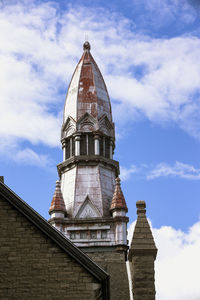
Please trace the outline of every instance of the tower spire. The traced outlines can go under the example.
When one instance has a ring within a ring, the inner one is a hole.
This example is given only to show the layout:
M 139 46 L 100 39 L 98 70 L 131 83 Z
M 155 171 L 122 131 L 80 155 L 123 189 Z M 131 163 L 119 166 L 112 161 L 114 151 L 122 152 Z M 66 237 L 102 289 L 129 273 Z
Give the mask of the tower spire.
M 115 144 L 115 128 L 112 119 L 111 105 L 107 89 L 102 75 L 90 51 L 90 44 L 87 40 L 83 45 L 83 53 L 70 82 L 65 102 L 63 123 L 61 131 L 61 140 L 63 151 L 63 161 L 57 166 L 59 175 L 61 182 L 58 187 L 59 201 L 63 198 L 67 212 L 64 218 L 51 214 L 50 223 L 58 228 L 61 227 L 65 235 L 99 264 L 110 270 L 111 282 L 111 286 L 114 286 L 111 293 L 111 299 L 128 299 L 129 292 L 125 261 L 128 247 L 127 242 L 127 227 L 128 217 L 126 217 L 127 208 L 123 194 L 121 190 L 119 178 L 116 179 L 116 187 L 115 184 L 115 179 L 119 174 L 119 163 L 113 159 Z M 120 270 L 116 280 L 116 269 Z

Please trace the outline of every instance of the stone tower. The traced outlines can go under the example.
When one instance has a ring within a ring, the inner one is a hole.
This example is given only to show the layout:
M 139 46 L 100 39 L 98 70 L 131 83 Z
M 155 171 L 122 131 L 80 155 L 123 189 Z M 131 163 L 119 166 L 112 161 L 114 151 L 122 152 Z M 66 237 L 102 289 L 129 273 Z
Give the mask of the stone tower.
M 110 274 L 110 287 L 112 300 L 125 300 L 129 299 L 129 294 L 128 281 L 125 263 L 128 249 L 127 242 L 127 226 L 128 218 L 125 216 L 128 210 L 126 204 L 120 185 L 119 172 L 119 163 L 113 159 L 115 144 L 115 130 L 112 118 L 111 105 L 107 89 L 101 73 L 90 52 L 90 46 L 89 42 L 85 42 L 83 46 L 83 54 L 74 72 L 69 86 L 64 108 L 63 123 L 61 131 L 61 140 L 63 152 L 63 161 L 57 167 L 60 180 L 56 184 L 56 188 L 49 212 L 51 217 L 50 223 L 62 232 L 66 237 L 70 239 L 93 259 L 98 264 Z

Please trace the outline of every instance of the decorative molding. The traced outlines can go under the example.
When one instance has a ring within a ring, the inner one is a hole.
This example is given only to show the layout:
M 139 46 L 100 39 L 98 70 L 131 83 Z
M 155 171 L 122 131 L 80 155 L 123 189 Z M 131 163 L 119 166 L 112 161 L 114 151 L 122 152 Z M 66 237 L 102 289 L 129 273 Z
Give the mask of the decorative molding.
M 87 196 L 77 213 L 75 217 L 76 218 L 86 219 L 89 218 L 98 218 L 102 216 L 99 211 L 89 198 L 88 196 Z
M 72 117 L 68 117 L 65 123 L 63 124 L 61 134 L 62 135 L 61 138 L 64 138 L 70 136 L 76 132 L 76 122 Z
M 90 114 L 87 111 L 77 122 L 77 127 L 78 131 L 82 131 L 87 132 L 95 131 L 97 127 L 97 123 L 95 118 Z
M 106 135 L 113 137 L 114 137 L 114 127 L 113 123 L 110 122 L 107 116 L 107 115 L 104 114 L 99 120 L 99 131 Z

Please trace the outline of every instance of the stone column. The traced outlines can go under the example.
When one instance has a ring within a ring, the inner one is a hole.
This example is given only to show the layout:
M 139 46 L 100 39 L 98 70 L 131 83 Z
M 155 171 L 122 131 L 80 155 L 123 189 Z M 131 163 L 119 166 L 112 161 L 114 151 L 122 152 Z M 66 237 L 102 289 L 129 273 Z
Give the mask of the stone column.
M 80 154 L 80 136 L 78 135 L 76 136 L 75 137 L 75 156 L 79 156 Z
M 72 154 L 73 142 L 72 138 L 70 138 L 70 157 L 72 157 Z
M 133 236 L 128 258 L 130 262 L 131 266 L 131 272 L 133 292 L 133 296 L 134 300 L 155 300 L 155 292 L 154 264 L 155 258 L 156 260 L 157 251 L 150 227 L 147 220 L 146 215 L 146 205 L 144 201 L 138 201 L 136 204 L 137 208 L 137 212 L 138 216 Z
M 66 142 L 64 141 L 62 145 L 63 151 L 63 161 L 67 160 L 66 159 Z
M 100 155 L 100 143 L 99 139 L 100 139 L 99 135 L 95 135 L 94 138 L 94 154 L 96 155 Z

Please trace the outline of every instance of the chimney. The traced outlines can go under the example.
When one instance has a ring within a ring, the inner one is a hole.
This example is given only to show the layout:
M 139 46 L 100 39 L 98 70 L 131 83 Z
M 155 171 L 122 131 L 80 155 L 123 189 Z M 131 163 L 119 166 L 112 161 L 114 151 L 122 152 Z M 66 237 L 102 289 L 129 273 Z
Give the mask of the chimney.
M 131 245 L 128 258 L 130 263 L 131 275 L 132 279 L 133 295 L 134 300 L 155 300 L 155 283 L 154 274 L 155 272 L 154 267 L 154 263 L 157 254 L 157 250 L 150 227 L 146 217 L 146 205 L 145 201 L 137 201 L 136 205 L 137 211 L 138 216 L 134 231 Z

